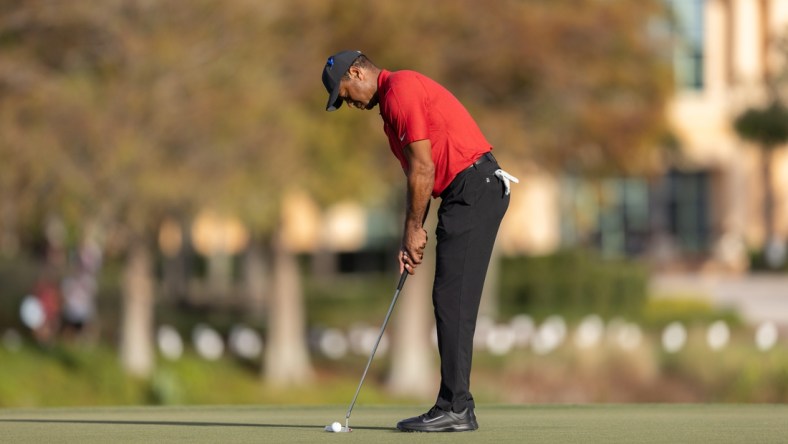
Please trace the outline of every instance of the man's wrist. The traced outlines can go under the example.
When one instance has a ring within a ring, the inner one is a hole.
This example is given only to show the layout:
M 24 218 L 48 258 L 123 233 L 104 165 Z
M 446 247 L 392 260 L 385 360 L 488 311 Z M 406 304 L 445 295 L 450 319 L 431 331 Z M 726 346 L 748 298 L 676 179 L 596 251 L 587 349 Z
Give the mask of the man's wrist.
M 416 230 L 423 229 L 423 225 L 421 219 L 416 219 L 418 220 L 407 220 L 405 226 L 406 230 Z

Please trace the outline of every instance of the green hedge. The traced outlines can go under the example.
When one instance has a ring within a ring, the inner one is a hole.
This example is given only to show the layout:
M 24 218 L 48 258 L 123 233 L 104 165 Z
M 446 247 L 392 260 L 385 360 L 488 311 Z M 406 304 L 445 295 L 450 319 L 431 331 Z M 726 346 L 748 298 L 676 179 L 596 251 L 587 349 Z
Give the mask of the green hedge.
M 555 254 L 543 256 L 508 258 L 503 260 L 501 272 L 500 301 L 501 312 L 503 316 L 525 313 L 540 317 L 561 312 L 571 318 L 593 313 L 607 318 L 615 316 L 638 317 L 646 303 L 648 274 L 646 266 L 631 260 L 609 260 L 600 258 L 597 254 L 587 251 L 563 251 Z
M 719 320 L 725 321 L 729 326 L 738 327 L 743 324 L 741 317 L 734 309 L 716 307 L 706 300 L 697 296 L 676 294 L 657 298 L 650 298 L 644 306 L 641 321 L 646 328 L 660 329 L 672 322 L 677 321 L 686 325 L 699 324 L 710 324 Z

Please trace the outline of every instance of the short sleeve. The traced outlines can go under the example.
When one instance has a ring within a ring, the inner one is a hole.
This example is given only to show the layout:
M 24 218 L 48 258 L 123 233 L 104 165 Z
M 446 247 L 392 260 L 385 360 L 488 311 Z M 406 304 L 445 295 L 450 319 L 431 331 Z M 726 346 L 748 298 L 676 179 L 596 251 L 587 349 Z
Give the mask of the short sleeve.
M 421 82 L 414 78 L 410 78 L 406 81 L 398 82 L 390 91 L 392 126 L 401 145 L 404 146 L 412 142 L 429 138 L 428 111 L 427 106 L 428 96 Z

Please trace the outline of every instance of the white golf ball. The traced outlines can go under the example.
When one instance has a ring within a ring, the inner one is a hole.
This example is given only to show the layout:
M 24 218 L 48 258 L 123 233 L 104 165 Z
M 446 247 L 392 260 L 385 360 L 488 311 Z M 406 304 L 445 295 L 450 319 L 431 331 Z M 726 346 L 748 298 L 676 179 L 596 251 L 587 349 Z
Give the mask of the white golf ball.
M 333 432 L 340 432 L 342 429 L 342 425 L 339 423 L 341 422 L 334 422 L 331 424 L 331 428 Z

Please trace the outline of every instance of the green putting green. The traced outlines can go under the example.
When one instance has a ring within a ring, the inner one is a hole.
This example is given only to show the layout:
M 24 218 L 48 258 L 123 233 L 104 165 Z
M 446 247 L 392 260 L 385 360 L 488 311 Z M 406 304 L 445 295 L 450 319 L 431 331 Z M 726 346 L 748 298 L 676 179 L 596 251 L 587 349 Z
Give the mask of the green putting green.
M 419 413 L 420 408 L 357 405 L 351 418 L 352 433 L 328 433 L 323 428 L 335 420 L 344 423 L 345 406 L 302 407 L 284 406 L 214 406 L 19 409 L 0 410 L 0 442 L 19 443 L 176 443 L 306 443 L 330 442 L 383 444 L 396 442 L 477 443 L 767 443 L 788 442 L 788 405 L 668 404 L 592 405 L 477 406 L 480 429 L 475 432 L 435 434 L 409 434 L 396 431 L 394 425 L 398 419 Z

